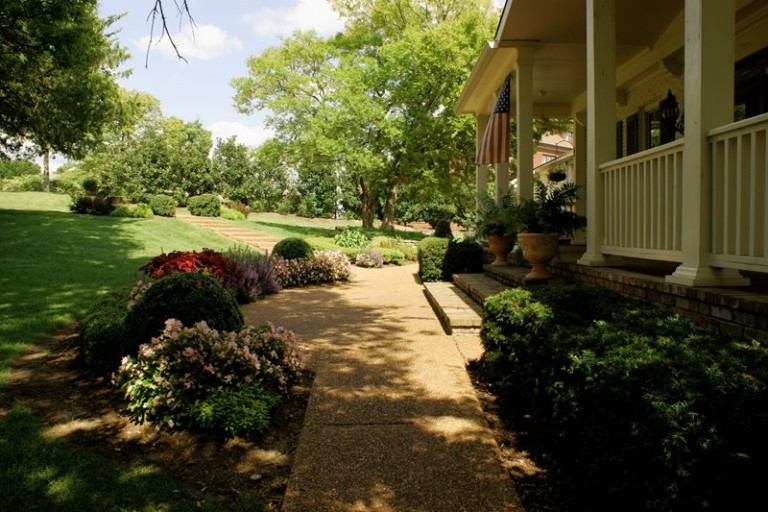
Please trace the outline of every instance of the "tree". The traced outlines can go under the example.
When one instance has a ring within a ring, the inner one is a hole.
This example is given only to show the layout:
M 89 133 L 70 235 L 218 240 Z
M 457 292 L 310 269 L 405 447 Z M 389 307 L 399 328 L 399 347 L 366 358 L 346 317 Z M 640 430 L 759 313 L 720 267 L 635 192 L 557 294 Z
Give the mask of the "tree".
M 381 212 L 383 227 L 394 223 L 398 193 L 404 183 L 421 186 L 449 183 L 448 177 L 471 179 L 473 169 L 474 129 L 470 120 L 456 115 L 452 107 L 470 71 L 478 49 L 493 29 L 493 16 L 486 0 L 348 0 L 331 2 L 348 20 L 345 32 L 325 40 L 312 33 L 299 33 L 248 61 L 249 77 L 234 79 L 235 103 L 240 111 L 269 110 L 267 121 L 282 142 L 292 147 L 297 157 L 297 169 L 322 168 L 339 177 L 346 189 L 353 188 L 360 199 L 360 214 L 364 225 L 371 226 L 377 210 Z
M 97 0 L 48 0 L 44 2 L 29 0 L 4 0 L 0 5 L 0 155 L 8 157 L 30 142 L 36 145 L 38 154 L 46 155 L 53 150 L 71 156 L 80 156 L 100 139 L 102 128 L 114 115 L 118 88 L 115 82 L 116 70 L 127 54 L 106 31 L 116 18 L 101 20 L 97 14 Z

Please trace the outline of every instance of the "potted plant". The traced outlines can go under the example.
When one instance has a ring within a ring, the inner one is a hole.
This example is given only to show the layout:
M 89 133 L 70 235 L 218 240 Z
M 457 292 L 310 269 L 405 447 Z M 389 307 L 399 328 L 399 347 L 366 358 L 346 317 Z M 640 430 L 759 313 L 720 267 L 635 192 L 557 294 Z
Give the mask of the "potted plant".
M 496 257 L 491 265 L 508 265 L 507 256 L 514 246 L 515 240 L 515 222 L 517 205 L 511 192 L 507 191 L 498 201 L 487 195 L 481 202 L 478 220 L 476 224 L 476 231 L 478 236 L 486 238 L 490 249 Z
M 575 213 L 572 208 L 577 198 L 577 185 L 573 183 L 561 183 L 553 184 L 548 187 L 543 182 L 536 182 L 533 200 L 524 201 L 517 206 L 515 214 L 515 222 L 517 230 L 517 240 L 524 257 L 532 266 L 532 270 L 524 277 L 525 281 L 547 280 L 554 276 L 546 269 L 546 264 L 556 255 L 559 239 L 565 235 L 572 236 L 574 232 L 586 226 L 586 218 Z

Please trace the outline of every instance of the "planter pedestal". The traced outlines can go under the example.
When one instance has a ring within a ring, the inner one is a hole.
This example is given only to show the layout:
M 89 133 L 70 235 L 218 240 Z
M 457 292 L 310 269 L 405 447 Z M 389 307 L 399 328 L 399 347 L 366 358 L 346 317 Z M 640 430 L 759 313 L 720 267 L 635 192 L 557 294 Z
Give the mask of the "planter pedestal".
M 524 258 L 532 265 L 532 270 L 524 277 L 524 281 L 543 281 L 551 279 L 554 277 L 546 268 L 546 264 L 556 255 L 560 233 L 518 233 L 517 237 L 518 243 L 522 251 Z
M 495 256 L 495 260 L 490 264 L 500 266 L 509 265 L 507 258 L 508 255 L 514 247 L 515 236 L 511 234 L 507 234 L 505 235 L 488 235 L 488 246 Z

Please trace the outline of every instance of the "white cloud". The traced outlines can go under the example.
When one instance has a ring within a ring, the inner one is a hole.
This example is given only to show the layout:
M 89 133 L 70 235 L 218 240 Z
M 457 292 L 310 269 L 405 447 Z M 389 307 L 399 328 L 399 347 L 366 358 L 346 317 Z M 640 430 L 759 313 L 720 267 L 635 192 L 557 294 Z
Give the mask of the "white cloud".
M 229 36 L 225 30 L 213 25 L 199 25 L 193 26 L 187 25 L 178 33 L 172 34 L 173 40 L 182 56 L 187 59 L 211 60 L 234 51 L 242 49 L 242 44 L 239 38 Z M 175 58 L 176 54 L 167 35 L 158 40 L 156 36 L 152 44 L 153 49 L 157 48 L 162 54 Z M 141 48 L 145 49 L 150 40 L 150 36 L 145 36 L 137 43 Z
M 275 134 L 272 130 L 261 127 L 250 127 L 238 122 L 219 121 L 212 124 L 206 128 L 213 133 L 214 140 L 217 138 L 226 139 L 234 135 L 237 135 L 237 142 L 252 147 L 257 147 Z
M 326 0 L 294 0 L 295 5 L 281 8 L 264 8 L 257 12 L 245 15 L 244 19 L 252 28 L 256 34 L 263 36 L 287 36 L 298 30 L 313 30 L 324 36 L 331 35 L 342 30 L 344 25 L 343 20 L 331 8 Z

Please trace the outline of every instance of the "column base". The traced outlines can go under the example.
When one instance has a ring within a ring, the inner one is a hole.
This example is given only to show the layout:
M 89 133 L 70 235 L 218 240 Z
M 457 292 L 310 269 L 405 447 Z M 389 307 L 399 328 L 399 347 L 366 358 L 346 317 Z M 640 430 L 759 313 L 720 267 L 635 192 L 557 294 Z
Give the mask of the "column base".
M 750 285 L 750 279 L 742 276 L 737 270 L 712 267 L 687 267 L 681 264 L 673 274 L 665 277 L 665 281 L 673 284 L 677 284 L 694 287 L 741 287 Z
M 596 267 L 603 266 L 618 266 L 624 264 L 623 258 L 614 256 L 607 255 L 600 253 L 590 252 L 588 251 L 582 255 L 582 257 L 578 259 L 576 263 L 583 266 L 592 266 Z

